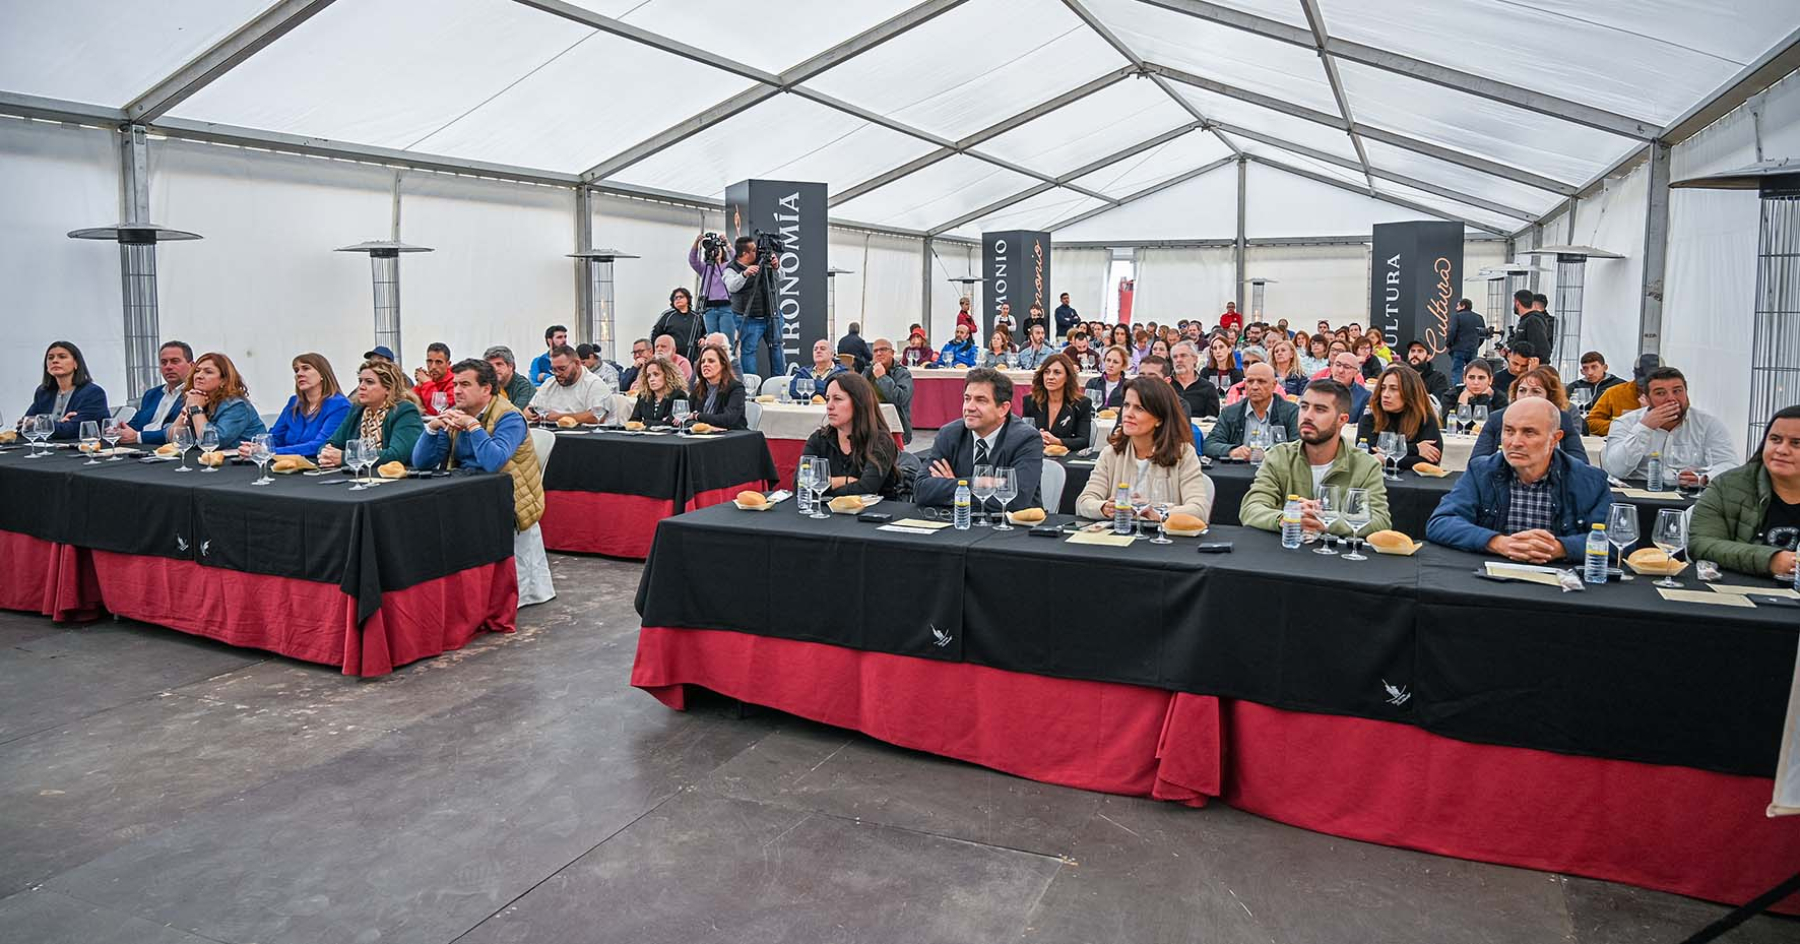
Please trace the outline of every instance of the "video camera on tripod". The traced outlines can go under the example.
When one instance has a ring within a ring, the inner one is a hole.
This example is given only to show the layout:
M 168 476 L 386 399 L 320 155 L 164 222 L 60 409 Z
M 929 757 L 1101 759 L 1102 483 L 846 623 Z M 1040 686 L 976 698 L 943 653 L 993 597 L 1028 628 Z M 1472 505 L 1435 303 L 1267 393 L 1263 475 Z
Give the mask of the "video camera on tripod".
M 768 269 L 779 268 L 778 258 L 786 251 L 785 241 L 782 237 L 759 230 L 754 230 L 753 235 L 757 252 L 756 264 Z
M 702 257 L 706 262 L 721 265 L 730 261 L 730 241 L 723 234 L 716 232 L 704 232 L 701 237 L 700 244 Z

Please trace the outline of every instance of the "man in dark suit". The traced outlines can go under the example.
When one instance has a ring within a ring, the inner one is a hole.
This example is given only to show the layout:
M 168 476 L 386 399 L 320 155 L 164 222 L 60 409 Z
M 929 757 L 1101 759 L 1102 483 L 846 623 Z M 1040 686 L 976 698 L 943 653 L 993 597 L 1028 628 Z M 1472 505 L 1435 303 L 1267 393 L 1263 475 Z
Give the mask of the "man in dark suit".
M 1006 375 L 988 368 L 975 368 L 966 373 L 961 419 L 940 429 L 932 447 L 923 460 L 924 472 L 915 484 L 915 502 L 922 506 L 951 506 L 959 479 L 970 479 L 977 464 L 1015 469 L 1019 493 L 1007 507 L 1007 511 L 1040 506 L 1039 489 L 1043 463 L 1043 443 L 1039 432 L 1011 413 L 1013 383 Z
M 140 407 L 129 421 L 120 438 L 121 442 L 132 444 L 139 443 L 153 447 L 163 445 L 167 440 L 167 429 L 181 408 L 182 390 L 192 368 L 193 354 L 191 347 L 185 342 L 173 340 L 164 343 L 158 351 L 158 369 L 165 382 L 163 386 L 146 391 L 141 400 Z
M 1249 459 L 1252 451 L 1247 443 L 1251 429 L 1273 430 L 1282 429 L 1288 442 L 1298 441 L 1298 408 L 1284 398 L 1275 395 L 1277 384 L 1274 369 L 1265 363 L 1253 363 L 1246 370 L 1243 382 L 1245 397 L 1223 409 L 1215 426 L 1204 438 L 1203 451 L 1205 455 L 1216 458 Z M 1266 436 L 1263 442 L 1264 449 L 1273 444 L 1272 436 Z

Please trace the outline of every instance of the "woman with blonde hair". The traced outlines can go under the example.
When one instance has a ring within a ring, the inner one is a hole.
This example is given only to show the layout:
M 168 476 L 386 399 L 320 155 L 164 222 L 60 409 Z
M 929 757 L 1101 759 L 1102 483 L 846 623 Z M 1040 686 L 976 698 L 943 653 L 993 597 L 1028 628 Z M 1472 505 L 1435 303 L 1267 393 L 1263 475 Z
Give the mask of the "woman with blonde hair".
M 196 359 L 184 389 L 184 405 L 171 428 L 189 426 L 197 440 L 209 427 L 217 432 L 219 450 L 234 450 L 244 441 L 264 432 L 266 428 L 254 407 L 247 398 L 247 389 L 233 362 L 223 353 L 209 352 Z
M 1275 371 L 1277 380 L 1285 394 L 1290 397 L 1299 397 L 1309 380 L 1301 365 L 1295 343 L 1287 338 L 1277 335 L 1276 339 L 1269 347 L 1269 364 Z
M 643 365 L 635 404 L 629 420 L 643 423 L 646 427 L 672 425 L 674 401 L 687 399 L 687 393 L 681 372 L 670 359 L 658 356 L 650 359 Z
M 417 398 L 406 386 L 405 377 L 393 363 L 382 360 L 368 360 L 359 367 L 357 388 L 353 391 L 353 404 L 335 431 L 319 451 L 319 464 L 323 469 L 341 465 L 343 447 L 348 440 L 355 438 L 379 450 L 376 466 L 394 461 L 410 464 L 415 445 L 424 432 L 423 418 Z

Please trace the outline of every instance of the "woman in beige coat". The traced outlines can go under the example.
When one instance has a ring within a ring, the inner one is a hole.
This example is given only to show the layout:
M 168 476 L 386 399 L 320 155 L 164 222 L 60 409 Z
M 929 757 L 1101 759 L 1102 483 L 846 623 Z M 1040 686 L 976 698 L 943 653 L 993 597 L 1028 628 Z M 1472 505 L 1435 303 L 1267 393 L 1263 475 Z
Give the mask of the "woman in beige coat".
M 1100 449 L 1093 472 L 1075 505 L 1079 517 L 1105 520 L 1114 516 L 1113 492 L 1121 482 L 1148 488 L 1149 483 L 1160 480 L 1169 486 L 1170 514 L 1187 513 L 1209 522 L 1215 489 L 1205 474 L 1177 396 L 1170 384 L 1158 377 L 1139 377 L 1126 381 L 1120 421 L 1108 440 L 1110 447 Z M 1155 509 L 1146 509 L 1142 518 L 1153 523 L 1161 520 Z

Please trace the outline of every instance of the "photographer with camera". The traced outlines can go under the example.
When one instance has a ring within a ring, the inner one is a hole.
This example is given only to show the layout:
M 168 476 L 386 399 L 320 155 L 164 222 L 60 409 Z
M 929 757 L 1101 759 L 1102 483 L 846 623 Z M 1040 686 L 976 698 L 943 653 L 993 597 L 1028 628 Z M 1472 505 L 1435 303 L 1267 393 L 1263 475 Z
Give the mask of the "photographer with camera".
M 715 232 L 704 232 L 696 238 L 688 257 L 689 264 L 699 277 L 701 317 L 705 333 L 720 333 L 725 335 L 727 351 L 735 344 L 738 329 L 731 302 L 731 293 L 725 282 L 724 273 L 729 263 L 729 243 L 723 235 Z M 697 358 L 697 348 L 685 352 L 690 359 Z
M 778 316 L 773 303 L 775 274 L 779 271 L 779 242 L 766 234 L 759 237 L 741 236 L 735 242 L 735 258 L 723 271 L 722 278 L 730 294 L 731 310 L 737 324 L 740 347 L 740 362 L 744 373 L 779 377 L 784 371 Z M 766 375 L 758 369 L 758 347 L 766 335 L 769 340 L 770 364 Z

